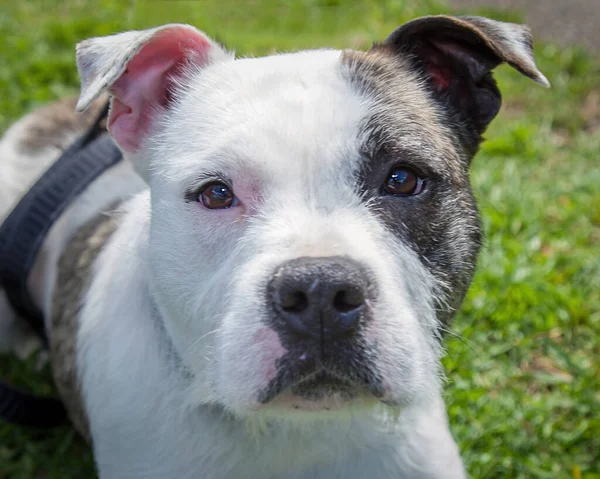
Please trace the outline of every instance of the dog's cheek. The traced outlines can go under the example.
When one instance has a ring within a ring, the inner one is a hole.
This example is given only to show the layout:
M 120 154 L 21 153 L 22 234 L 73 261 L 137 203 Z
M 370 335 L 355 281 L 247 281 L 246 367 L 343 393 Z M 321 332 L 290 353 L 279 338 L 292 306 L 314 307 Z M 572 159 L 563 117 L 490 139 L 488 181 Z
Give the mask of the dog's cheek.
M 368 228 L 363 235 L 358 234 L 359 225 L 353 225 L 352 247 L 356 255 L 360 254 L 376 276 L 379 294 L 373 305 L 372 318 L 365 329 L 364 338 L 368 348 L 374 352 L 374 363 L 382 379 L 387 401 L 404 405 L 438 390 L 439 380 L 439 347 L 434 336 L 437 325 L 434 296 L 435 279 L 427 268 L 422 264 L 417 253 L 403 239 L 393 235 L 376 210 L 370 213 L 368 218 L 362 217 L 363 228 Z
M 261 405 L 258 399 L 261 393 L 275 376 L 277 372 L 277 362 L 287 351 L 280 342 L 277 333 L 268 327 L 252 325 L 251 331 L 243 326 L 244 316 L 228 316 L 225 321 L 218 362 L 217 394 L 225 407 L 238 416 L 243 417 L 251 411 L 258 409 Z M 236 323 L 235 327 L 230 323 Z
M 410 301 L 406 298 L 411 292 L 384 281 L 383 287 L 386 291 L 374 311 L 374 318 L 365 331 L 365 339 L 369 348 L 373 348 L 377 373 L 381 376 L 385 393 L 383 400 L 392 404 L 406 405 L 419 400 L 438 390 L 439 364 L 435 341 L 431 337 L 431 329 L 426 318 L 432 315 L 431 311 L 414 309 Z
M 215 382 L 216 393 L 223 406 L 235 414 L 242 417 L 260 406 L 258 399 L 261 393 L 277 373 L 277 360 L 287 352 L 282 345 L 276 332 L 266 325 L 264 319 L 267 315 L 267 304 L 264 296 L 265 280 L 268 276 L 267 272 L 272 269 L 268 255 L 255 255 L 251 259 L 247 256 L 256 251 L 256 245 L 247 244 L 247 254 L 239 250 L 236 259 L 238 264 L 230 278 L 230 293 L 224 306 L 225 310 L 216 341 L 215 369 L 216 373 Z
M 196 205 L 186 205 L 180 198 L 171 201 L 157 200 L 153 211 L 150 256 L 150 272 L 153 296 L 162 314 L 166 329 L 179 355 L 196 376 L 213 375 L 212 366 L 207 364 L 207 360 L 212 361 L 216 347 L 217 332 L 221 329 L 225 305 L 229 304 L 229 295 L 232 272 L 239 263 L 239 257 L 235 254 L 236 234 L 235 228 L 229 228 L 225 225 L 200 225 L 192 210 Z

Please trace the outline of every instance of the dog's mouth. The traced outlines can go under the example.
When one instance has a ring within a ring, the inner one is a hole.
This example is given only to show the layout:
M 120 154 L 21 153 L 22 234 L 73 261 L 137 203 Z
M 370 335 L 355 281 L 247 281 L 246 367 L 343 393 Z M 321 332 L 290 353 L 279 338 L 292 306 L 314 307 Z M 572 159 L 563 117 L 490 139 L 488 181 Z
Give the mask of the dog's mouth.
M 326 371 L 322 370 L 317 373 L 313 374 L 289 387 L 284 388 L 278 392 L 277 389 L 271 389 L 261 399 L 262 405 L 271 408 L 281 408 L 286 410 L 319 411 L 328 411 L 337 410 L 355 402 L 359 398 L 369 397 L 368 390 L 344 378 L 337 377 Z
M 344 378 L 339 378 L 324 370 L 322 370 L 317 373 L 294 385 L 290 389 L 291 394 L 309 400 L 318 400 L 329 396 L 338 395 L 345 400 L 352 400 L 358 389 L 357 385 Z
M 386 394 L 380 379 L 371 368 L 363 364 L 358 369 L 350 368 L 344 369 L 337 366 L 333 367 L 322 361 L 309 361 L 305 360 L 300 364 L 285 358 L 279 365 L 278 374 L 262 392 L 259 397 L 259 401 L 262 405 L 273 404 L 292 406 L 296 409 L 332 409 L 337 408 L 361 398 L 381 399 Z M 305 407 L 295 407 L 302 403 Z M 306 407 L 311 402 L 311 407 Z

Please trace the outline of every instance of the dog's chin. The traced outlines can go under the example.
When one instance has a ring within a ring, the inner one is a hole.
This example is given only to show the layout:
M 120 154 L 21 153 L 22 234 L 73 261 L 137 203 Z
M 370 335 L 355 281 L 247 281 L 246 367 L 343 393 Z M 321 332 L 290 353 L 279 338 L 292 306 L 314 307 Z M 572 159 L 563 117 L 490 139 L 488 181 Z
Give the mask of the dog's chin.
M 339 412 L 349 409 L 353 410 L 373 407 L 380 402 L 367 394 L 357 394 L 350 398 L 344 393 L 332 392 L 317 399 L 313 399 L 297 395 L 288 391 L 278 396 L 267 404 L 261 404 L 259 408 L 265 412 L 268 410 L 274 413 L 283 411 L 290 412 L 294 411 L 300 413 L 304 412 L 315 413 Z

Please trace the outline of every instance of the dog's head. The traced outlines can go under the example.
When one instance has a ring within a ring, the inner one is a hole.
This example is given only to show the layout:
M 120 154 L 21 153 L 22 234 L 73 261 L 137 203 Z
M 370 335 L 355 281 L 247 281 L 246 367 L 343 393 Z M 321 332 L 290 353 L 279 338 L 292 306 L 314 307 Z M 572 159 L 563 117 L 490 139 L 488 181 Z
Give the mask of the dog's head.
M 481 18 L 437 16 L 418 19 L 402 26 L 368 52 L 321 50 L 237 60 L 195 28 L 179 24 L 81 42 L 77 54 L 83 89 L 77 109 L 83 109 L 106 88 L 113 95 L 108 130 L 151 187 L 150 286 L 169 336 L 191 374 L 198 403 L 218 403 L 241 417 L 257 411 L 270 415 L 324 416 L 326 410 L 364 410 L 381 403 L 403 406 L 439 393 L 440 336 L 465 294 L 472 277 L 480 244 L 478 213 L 469 184 L 469 166 L 487 126 L 500 108 L 500 94 L 490 71 L 504 61 L 542 85 L 548 82 L 534 64 L 530 32 L 525 27 Z

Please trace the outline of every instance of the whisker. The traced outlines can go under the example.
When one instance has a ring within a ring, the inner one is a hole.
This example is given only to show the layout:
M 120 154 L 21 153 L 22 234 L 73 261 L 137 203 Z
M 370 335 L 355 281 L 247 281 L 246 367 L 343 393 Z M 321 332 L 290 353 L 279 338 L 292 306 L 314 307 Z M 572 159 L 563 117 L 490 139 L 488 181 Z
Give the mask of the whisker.
M 447 327 L 439 325 L 439 329 L 447 334 L 453 338 L 459 340 L 463 344 L 467 346 L 473 353 L 479 354 L 477 350 L 477 345 L 471 341 L 467 339 L 459 333 Z
M 221 328 L 217 328 L 215 329 L 214 329 L 201 336 L 193 341 L 191 345 L 193 347 L 195 346 L 204 339 L 209 336 L 213 334 L 215 334 L 221 331 Z

